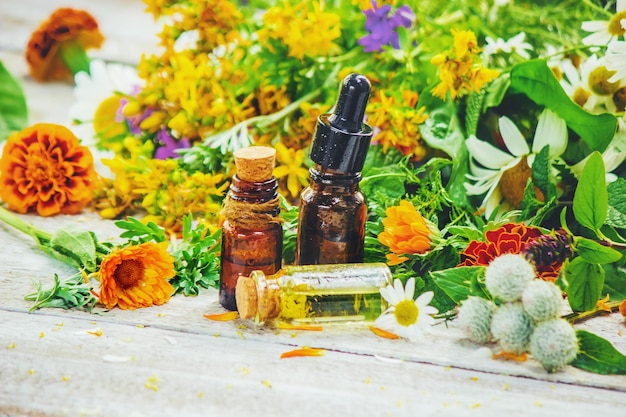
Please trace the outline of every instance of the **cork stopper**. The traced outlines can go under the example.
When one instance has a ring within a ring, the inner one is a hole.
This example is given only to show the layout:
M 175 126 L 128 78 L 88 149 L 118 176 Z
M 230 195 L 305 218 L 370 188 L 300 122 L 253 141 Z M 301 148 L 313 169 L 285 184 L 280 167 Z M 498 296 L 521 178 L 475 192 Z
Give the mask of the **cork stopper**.
M 257 313 L 258 300 L 256 283 L 253 278 L 242 276 L 240 276 L 237 282 L 235 291 L 237 307 L 241 319 L 250 319 L 255 317 Z
M 234 152 L 235 163 L 237 170 L 237 175 L 241 180 L 249 182 L 263 182 L 272 178 L 272 174 L 275 164 L 276 151 L 274 148 L 265 146 L 252 146 L 240 149 Z

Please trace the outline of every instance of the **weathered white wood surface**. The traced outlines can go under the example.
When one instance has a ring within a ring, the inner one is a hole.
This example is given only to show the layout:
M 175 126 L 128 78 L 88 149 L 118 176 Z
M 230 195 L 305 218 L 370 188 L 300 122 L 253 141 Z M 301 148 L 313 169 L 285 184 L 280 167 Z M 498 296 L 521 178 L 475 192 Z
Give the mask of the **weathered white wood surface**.
M 622 415 L 626 406 L 626 376 L 599 376 L 570 367 L 550 376 L 535 362 L 518 363 L 492 360 L 489 351 L 464 340 L 456 328 L 434 327 L 428 340 L 420 344 L 377 338 L 364 325 L 329 325 L 322 332 L 280 331 L 255 327 L 240 321 L 222 323 L 207 321 L 202 314 L 221 311 L 215 290 L 204 291 L 199 297 L 175 296 L 167 305 L 133 311 L 116 310 L 97 315 L 76 311 L 45 309 L 29 314 L 30 303 L 22 298 L 33 289 L 32 280 L 50 284 L 54 273 L 65 276 L 74 271 L 44 255 L 28 237 L 4 225 L 0 225 L 0 416 L 158 416 L 175 415 L 272 416 L 345 415 L 399 416 L 430 415 L 552 415 L 588 416 L 595 412 Z M 68 123 L 67 109 L 73 102 L 71 86 L 57 83 L 41 85 L 29 80 L 21 49 L 32 30 L 57 6 L 70 5 L 86 9 L 96 16 L 107 39 L 99 57 L 134 63 L 141 53 L 155 48 L 154 25 L 138 0 L 80 1 L 0 0 L 0 59 L 24 85 L 30 109 L 30 123 L 41 121 Z M 21 217 L 49 231 L 68 226 L 97 232 L 100 238 L 114 238 L 119 233 L 113 224 L 89 213 L 44 219 L 33 215 Z M 626 352 L 625 320 L 617 313 L 580 324 L 608 339 L 622 352 Z M 325 357 L 280 359 L 280 353 L 302 346 L 327 348 Z M 87 332 L 101 329 L 101 337 Z

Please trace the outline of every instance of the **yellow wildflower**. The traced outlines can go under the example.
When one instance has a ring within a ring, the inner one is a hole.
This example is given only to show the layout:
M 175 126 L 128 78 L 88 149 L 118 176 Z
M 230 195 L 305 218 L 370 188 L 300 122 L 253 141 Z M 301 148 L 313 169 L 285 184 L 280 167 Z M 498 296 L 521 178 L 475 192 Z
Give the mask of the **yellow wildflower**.
M 451 50 L 434 56 L 431 60 L 432 64 L 438 66 L 440 83 L 430 92 L 435 96 L 445 100 L 448 93 L 453 100 L 460 96 L 465 95 L 473 91 L 478 92 L 486 84 L 493 80 L 499 75 L 499 71 L 483 68 L 477 60 L 478 53 L 482 50 L 478 47 L 475 34 L 471 31 L 462 31 L 452 29 L 453 43 Z
M 274 175 L 278 180 L 282 187 L 284 187 L 284 181 L 279 180 L 286 179 L 286 186 L 288 191 L 293 198 L 297 197 L 301 189 L 308 185 L 309 172 L 307 168 L 303 165 L 305 158 L 304 150 L 301 149 L 297 150 L 287 148 L 283 143 L 279 142 L 275 147 L 277 153 L 276 158 L 278 166 L 274 170 Z
M 269 45 L 269 39 L 279 40 L 287 47 L 289 56 L 302 60 L 305 55 L 312 57 L 335 55 L 340 49 L 333 41 L 341 36 L 341 20 L 338 14 L 324 12 L 324 2 L 311 2 L 304 0 L 293 7 L 286 2 L 280 5 L 269 8 L 263 17 L 264 27 L 256 33 L 260 43 Z
M 368 107 L 368 121 L 371 125 L 379 127 L 378 132 L 374 137 L 373 141 L 383 146 L 383 151 L 387 152 L 390 146 L 396 148 L 404 155 L 412 154 L 415 161 L 420 159 L 427 153 L 419 129 L 419 125 L 425 122 L 428 117 L 423 106 L 417 110 L 418 93 L 407 90 L 401 91 L 401 100 L 397 100 L 392 92 L 386 94 L 385 90 L 380 90 L 377 95 L 372 98 Z

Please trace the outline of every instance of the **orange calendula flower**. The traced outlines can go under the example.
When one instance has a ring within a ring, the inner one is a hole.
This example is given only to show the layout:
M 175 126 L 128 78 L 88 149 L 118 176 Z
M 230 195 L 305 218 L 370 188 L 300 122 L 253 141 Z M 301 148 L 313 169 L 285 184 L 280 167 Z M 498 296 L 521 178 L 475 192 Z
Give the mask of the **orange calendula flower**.
M 386 217 L 383 221 L 384 229 L 378 236 L 379 241 L 386 246 L 388 246 L 392 254 L 387 255 L 390 264 L 394 265 L 407 261 L 407 257 L 397 255 L 412 254 L 419 254 L 427 252 L 431 248 L 433 232 L 428 223 L 411 203 L 405 200 L 401 200 L 398 206 L 389 207 L 386 211 Z
M 112 251 L 102 262 L 100 272 L 100 279 L 101 285 L 100 300 L 108 310 L 116 306 L 122 309 L 133 309 L 155 305 L 160 305 L 168 301 L 174 292 L 172 285 L 167 281 L 175 275 L 173 258 L 167 251 L 167 242 L 157 243 L 148 242 L 142 244 L 130 246 Z
M 84 51 L 91 48 L 99 48 L 105 39 L 99 30 L 97 21 L 86 11 L 69 8 L 60 8 L 55 11 L 31 36 L 26 49 L 26 59 L 29 65 L 31 76 L 37 81 L 42 82 L 52 80 L 72 80 L 75 73 L 83 70 L 89 73 L 89 60 Z
M 9 209 L 21 213 L 35 211 L 42 216 L 50 216 L 58 214 L 74 214 L 80 211 L 92 200 L 96 175 L 92 155 L 88 148 L 80 145 L 78 138 L 68 129 L 60 125 L 40 123 L 10 135 L 4 147 L 0 164 L 0 198 L 8 204 Z

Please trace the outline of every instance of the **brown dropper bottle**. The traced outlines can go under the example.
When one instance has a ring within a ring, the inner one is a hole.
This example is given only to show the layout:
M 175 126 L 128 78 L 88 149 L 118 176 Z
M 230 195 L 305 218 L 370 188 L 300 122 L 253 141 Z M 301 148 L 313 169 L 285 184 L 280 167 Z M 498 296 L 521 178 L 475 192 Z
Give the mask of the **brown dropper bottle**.
M 273 274 L 280 270 L 282 263 L 283 232 L 281 223 L 277 181 L 272 174 L 276 152 L 273 148 L 261 146 L 252 146 L 235 151 L 234 156 L 237 172 L 233 177 L 222 211 L 223 216 L 220 278 L 219 299 L 222 306 L 230 310 L 237 310 L 235 290 L 239 276 L 247 276 L 254 270 L 261 270 L 267 274 Z
M 361 74 L 350 74 L 343 80 L 338 99 L 331 113 L 321 115 L 318 119 L 316 130 L 311 144 L 310 157 L 315 164 L 310 170 L 310 184 L 301 194 L 299 215 L 296 260 L 297 265 L 351 263 L 363 263 L 365 226 L 367 211 L 365 199 L 358 185 L 365 160 L 372 136 L 372 128 L 363 122 L 365 111 L 371 88 L 369 80 Z

